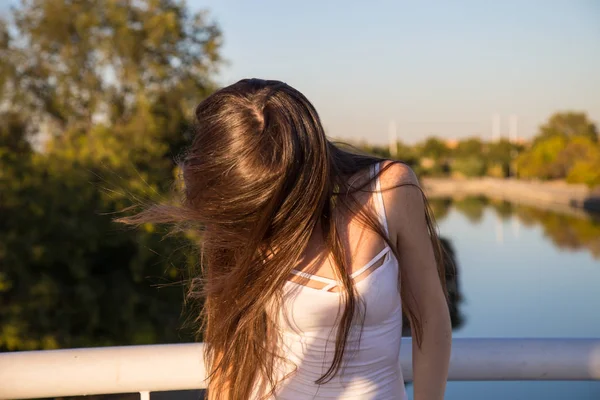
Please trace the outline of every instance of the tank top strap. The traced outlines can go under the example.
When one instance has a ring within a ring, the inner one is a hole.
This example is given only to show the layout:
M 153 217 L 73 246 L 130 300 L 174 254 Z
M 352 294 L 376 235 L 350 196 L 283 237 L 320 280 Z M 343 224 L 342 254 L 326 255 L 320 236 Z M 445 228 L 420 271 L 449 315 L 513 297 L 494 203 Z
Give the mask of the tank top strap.
M 315 275 L 293 269 L 291 273 L 295 275 L 326 284 L 323 288 L 315 290 L 329 291 L 333 288 L 338 284 L 336 280 Z
M 291 272 L 292 274 L 303 277 L 304 278 L 314 280 L 322 283 L 331 284 L 336 284 L 335 280 L 311 274 L 293 269 Z
M 389 235 L 388 224 L 384 205 L 383 196 L 381 189 L 380 178 L 378 175 L 380 171 L 380 167 L 381 163 L 375 163 L 372 168 L 372 177 L 375 177 L 375 201 L 377 212 L 386 235 Z

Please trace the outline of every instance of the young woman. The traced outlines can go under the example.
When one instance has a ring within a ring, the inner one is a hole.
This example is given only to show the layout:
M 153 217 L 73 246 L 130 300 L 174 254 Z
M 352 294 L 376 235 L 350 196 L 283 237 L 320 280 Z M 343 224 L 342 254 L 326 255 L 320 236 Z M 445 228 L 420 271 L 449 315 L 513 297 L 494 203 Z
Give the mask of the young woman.
M 157 205 L 123 221 L 135 224 L 149 221 L 182 223 L 200 232 L 202 275 L 192 279 L 190 297 L 203 300 L 201 317 L 210 399 L 406 399 L 399 359 L 403 310 L 410 320 L 413 336 L 414 399 L 419 400 L 443 399 L 450 353 L 451 329 L 446 298 L 442 254 L 431 215 L 414 173 L 405 164 L 346 151 L 327 140 L 315 108 L 300 92 L 279 81 L 248 79 L 217 91 L 196 107 L 197 129 L 192 144 L 182 160 L 184 196 L 181 206 Z

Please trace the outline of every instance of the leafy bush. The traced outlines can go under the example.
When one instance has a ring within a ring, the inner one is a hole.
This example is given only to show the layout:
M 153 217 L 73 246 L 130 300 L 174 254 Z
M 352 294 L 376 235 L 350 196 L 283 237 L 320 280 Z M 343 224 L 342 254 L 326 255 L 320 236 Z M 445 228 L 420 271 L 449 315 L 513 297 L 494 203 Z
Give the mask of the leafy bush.
M 454 159 L 451 164 L 451 172 L 459 174 L 466 177 L 479 177 L 484 175 L 486 170 L 486 163 L 481 157 L 473 156 L 468 157 Z

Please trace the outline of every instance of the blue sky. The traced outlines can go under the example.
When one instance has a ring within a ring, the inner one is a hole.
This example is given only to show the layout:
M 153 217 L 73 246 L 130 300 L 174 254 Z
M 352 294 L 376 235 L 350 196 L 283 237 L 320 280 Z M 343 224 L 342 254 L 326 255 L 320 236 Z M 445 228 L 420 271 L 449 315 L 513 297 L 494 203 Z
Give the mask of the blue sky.
M 492 138 L 492 115 L 500 114 L 502 133 L 508 133 L 509 115 L 518 115 L 519 136 L 530 137 L 547 117 L 559 109 L 585 111 L 596 123 L 600 122 L 600 2 L 595 0 L 415 1 L 395 1 L 311 0 L 297 1 L 187 0 L 193 10 L 207 9 L 222 28 L 224 35 L 223 56 L 230 61 L 217 78 L 221 84 L 229 84 L 246 77 L 258 77 L 283 80 L 303 92 L 315 105 L 330 136 L 381 143 L 387 142 L 390 121 L 395 120 L 399 138 L 411 143 L 430 135 L 452 138 L 475 135 Z M 5 9 L 9 0 L 0 0 L 0 10 Z
M 224 34 L 223 54 L 231 62 L 220 74 L 220 82 L 227 85 L 245 77 L 263 77 L 283 80 L 305 93 L 320 113 L 329 135 L 382 143 L 387 141 L 390 120 L 396 120 L 398 136 L 410 143 L 432 134 L 447 137 L 478 135 L 488 138 L 492 137 L 492 115 L 499 113 L 503 132 L 507 134 L 509 115 L 518 115 L 519 136 L 530 137 L 550 114 L 559 110 L 585 110 L 594 121 L 600 122 L 600 2 L 592 0 L 534 1 L 336 1 L 289 1 L 193 0 L 188 3 L 195 9 L 207 8 L 222 27 Z

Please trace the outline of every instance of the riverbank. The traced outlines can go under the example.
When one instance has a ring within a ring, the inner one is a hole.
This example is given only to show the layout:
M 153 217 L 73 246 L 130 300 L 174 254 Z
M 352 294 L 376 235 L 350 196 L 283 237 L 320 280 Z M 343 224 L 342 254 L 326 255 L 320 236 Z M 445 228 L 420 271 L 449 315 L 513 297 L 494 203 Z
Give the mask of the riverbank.
M 481 196 L 539 207 L 572 214 L 593 213 L 600 213 L 600 190 L 590 190 L 586 185 L 568 184 L 562 181 L 541 182 L 491 178 L 487 177 L 475 179 L 427 178 L 422 180 L 422 185 L 427 195 L 431 197 Z

